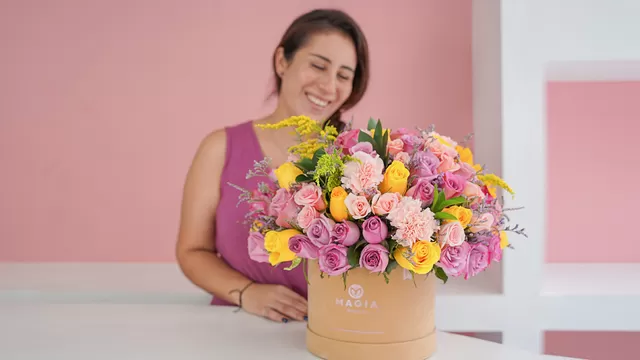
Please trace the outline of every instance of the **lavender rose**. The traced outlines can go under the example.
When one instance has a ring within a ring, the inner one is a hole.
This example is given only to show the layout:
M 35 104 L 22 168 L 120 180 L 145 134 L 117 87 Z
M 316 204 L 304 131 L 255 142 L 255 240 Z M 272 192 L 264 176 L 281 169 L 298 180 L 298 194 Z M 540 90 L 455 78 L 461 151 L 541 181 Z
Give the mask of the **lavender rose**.
M 330 276 L 340 275 L 348 270 L 350 267 L 347 257 L 347 249 L 345 246 L 337 244 L 330 244 L 320 248 L 318 262 L 320 270 Z
M 359 151 L 364 152 L 370 155 L 374 155 L 375 153 L 373 147 L 373 145 L 369 142 L 360 142 L 353 146 L 350 150 L 351 155 L 352 155 Z
M 360 230 L 357 224 L 349 221 L 342 222 L 336 223 L 331 232 L 331 241 L 348 247 L 354 244 L 359 240 L 360 234 Z
M 288 246 L 291 251 L 301 258 L 312 259 L 317 259 L 319 254 L 319 248 L 314 245 L 307 236 L 302 234 L 298 234 L 291 237 L 288 242 Z
M 466 275 L 469 255 L 471 248 L 468 242 L 464 242 L 458 246 L 445 246 L 442 250 L 440 260 L 439 259 L 440 265 L 448 276 L 457 277 L 462 275 Z
M 388 229 L 386 224 L 377 216 L 372 216 L 366 220 L 362 225 L 362 233 L 365 240 L 370 244 L 378 244 L 382 242 L 387 237 L 388 233 Z
M 503 251 L 501 246 L 501 242 L 500 235 L 498 234 L 493 234 L 493 235 L 488 242 L 487 246 L 489 250 L 489 255 L 490 259 L 489 262 L 500 262 L 502 257 Z
M 483 243 L 476 243 L 471 245 L 467 267 L 467 270 L 465 276 L 465 280 L 478 274 L 483 271 L 488 267 L 490 259 L 489 248 Z
M 426 178 L 430 180 L 434 179 L 437 175 L 437 168 L 440 164 L 440 160 L 431 151 L 425 150 L 427 151 L 419 151 L 414 154 L 411 161 L 411 169 L 412 167 L 411 175 L 420 178 Z
M 335 222 L 323 215 L 319 217 L 312 220 L 309 226 L 306 230 L 306 234 L 314 245 L 319 248 L 330 243 L 330 237 L 332 228 L 333 229 Z
M 372 272 L 380 273 L 386 270 L 389 260 L 389 252 L 383 245 L 377 244 L 367 244 L 363 249 L 360 256 L 359 263 L 360 266 Z

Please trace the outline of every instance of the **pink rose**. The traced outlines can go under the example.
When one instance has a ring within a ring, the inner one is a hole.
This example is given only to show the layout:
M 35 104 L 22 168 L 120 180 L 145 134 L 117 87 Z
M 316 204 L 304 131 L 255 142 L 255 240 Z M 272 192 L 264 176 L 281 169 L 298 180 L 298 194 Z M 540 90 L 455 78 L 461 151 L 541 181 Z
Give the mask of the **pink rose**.
M 459 163 L 459 169 L 454 172 L 455 174 L 460 176 L 466 180 L 468 180 L 467 181 L 471 179 L 476 175 L 476 170 L 469 164 L 464 162 L 460 162 L 462 163 Z
M 391 132 L 390 137 L 391 140 L 395 140 L 399 138 L 404 135 L 412 135 L 417 136 L 418 134 L 416 131 L 407 129 L 408 128 L 397 128 Z
M 490 258 L 489 262 L 500 262 L 502 255 L 503 251 L 500 245 L 500 237 L 498 234 L 494 234 L 489 240 L 488 245 L 487 244 L 489 251 L 489 258 Z
M 336 223 L 322 214 L 320 217 L 313 219 L 310 225 L 306 230 L 306 234 L 314 245 L 318 247 L 321 247 L 330 243 L 330 239 L 331 231 Z
M 484 193 L 482 191 L 481 187 L 474 183 L 467 181 L 465 184 L 464 190 L 463 191 L 463 195 L 469 199 L 470 199 L 474 200 L 471 202 L 475 203 L 484 199 L 485 197 Z
M 469 227 L 469 231 L 476 233 L 484 231 L 489 231 L 494 223 L 494 217 L 491 213 L 488 212 L 480 214 L 473 214 Z
M 451 247 L 461 246 L 465 241 L 466 236 L 465 235 L 463 227 L 459 221 L 454 221 L 442 225 L 438 233 L 438 241 L 442 246 L 445 244 Z
M 398 152 L 393 158 L 393 159 L 401 162 L 407 166 L 408 168 L 410 164 L 410 157 L 408 153 L 404 152 Z
M 441 154 L 440 158 L 441 160 L 437 170 L 439 173 L 450 172 L 456 173 L 460 169 L 460 165 L 454 160 L 457 154 L 453 153 L 447 151 Z M 465 178 L 462 175 L 461 178 Z
M 387 148 L 390 155 L 394 156 L 403 151 L 404 147 L 404 144 L 401 139 L 396 139 L 389 142 L 388 143 Z
M 373 244 L 378 244 L 387 238 L 388 233 L 388 229 L 386 223 L 382 221 L 379 217 L 373 216 L 364 221 L 362 225 L 362 234 L 364 238 L 368 243 Z
M 326 204 L 323 198 L 322 193 L 322 189 L 314 183 L 306 183 L 295 193 L 294 198 L 297 205 L 304 206 L 309 205 L 314 207 L 317 211 L 322 211 L 326 209 Z
M 347 131 L 343 132 L 337 136 L 334 142 L 335 145 L 343 149 L 343 153 L 346 155 L 350 154 L 350 148 L 357 144 L 360 130 L 358 129 L 354 129 Z
M 385 271 L 387 267 L 389 260 L 389 252 L 383 245 L 377 244 L 367 244 L 363 249 L 361 253 L 359 261 L 359 265 L 373 273 L 380 273 Z
M 406 195 L 413 198 L 421 201 L 423 207 L 430 205 L 433 201 L 434 193 L 434 187 L 428 178 L 420 178 L 415 181 L 413 186 L 407 190 Z
M 463 193 L 466 185 L 466 181 L 461 177 L 450 172 L 445 172 L 443 178 L 443 186 L 446 200 L 448 199 L 459 196 Z
M 476 243 L 471 246 L 469 254 L 469 258 L 467 266 L 467 270 L 465 276 L 465 280 L 478 274 L 483 271 L 488 267 L 490 259 L 489 249 L 486 244 L 480 243 Z
M 373 145 L 369 142 L 360 142 L 355 145 L 349 150 L 351 155 L 352 155 L 360 151 L 368 154 L 373 156 L 373 155 L 377 154 L 374 152 Z
M 371 213 L 371 208 L 369 202 L 365 196 L 359 196 L 349 193 L 345 200 L 345 204 L 350 215 L 355 219 L 361 219 L 365 217 Z
M 471 248 L 468 242 L 464 242 L 459 246 L 454 247 L 446 246 L 442 249 L 441 256 L 439 260 L 440 265 L 448 276 L 457 277 L 462 275 L 466 275 L 469 255 Z
M 340 275 L 350 269 L 350 266 L 347 257 L 347 249 L 345 246 L 337 244 L 331 244 L 320 248 L 318 262 L 320 270 L 330 276 Z
M 360 236 L 360 230 L 357 224 L 350 221 L 345 221 L 343 222 L 336 223 L 331 232 L 331 241 L 348 247 L 354 244 L 359 240 Z
M 312 221 L 320 216 L 320 214 L 313 206 L 309 205 L 305 205 L 302 209 L 297 216 L 297 223 L 299 227 L 305 230 L 310 226 Z
M 372 210 L 374 214 L 379 215 L 385 215 L 392 211 L 396 207 L 400 201 L 402 197 L 401 193 L 393 192 L 390 192 L 382 194 L 378 193 L 373 197 L 372 202 Z
M 416 135 L 402 135 L 399 139 L 403 142 L 404 146 L 402 151 L 406 152 L 410 154 L 411 154 L 423 148 L 424 143 L 424 139 Z
M 264 237 L 261 233 L 257 232 L 250 232 L 248 239 L 248 250 L 250 259 L 257 262 L 269 262 L 269 254 L 266 250 L 264 246 Z
M 312 259 L 317 259 L 319 255 L 319 248 L 314 245 L 307 236 L 302 234 L 298 234 L 293 236 L 289 239 L 288 246 L 291 251 L 301 258 Z
M 292 227 L 291 223 L 295 221 L 300 208 L 296 204 L 291 193 L 286 188 L 279 188 L 276 193 L 269 207 L 269 216 L 277 216 L 276 223 L 277 225 L 285 228 L 290 228 Z

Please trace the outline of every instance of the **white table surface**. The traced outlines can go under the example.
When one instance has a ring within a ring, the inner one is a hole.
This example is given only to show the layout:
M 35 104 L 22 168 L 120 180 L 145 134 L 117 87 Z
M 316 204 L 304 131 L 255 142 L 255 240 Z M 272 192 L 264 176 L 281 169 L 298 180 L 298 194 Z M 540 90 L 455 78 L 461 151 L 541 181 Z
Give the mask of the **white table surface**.
M 0 304 L 0 359 L 15 359 L 26 360 L 43 359 L 87 360 L 115 359 L 119 360 L 138 359 L 160 360 L 169 359 L 189 360 L 194 359 L 212 360 L 219 359 L 262 359 L 295 360 L 318 359 L 305 350 L 305 323 L 298 322 L 283 324 L 275 323 L 242 312 L 234 313 L 232 308 L 203 305 L 142 305 L 94 304 Z M 523 360 L 532 359 L 563 359 L 559 357 L 536 355 L 491 342 L 448 333 L 440 332 L 438 336 L 438 353 L 429 360 L 460 359 Z

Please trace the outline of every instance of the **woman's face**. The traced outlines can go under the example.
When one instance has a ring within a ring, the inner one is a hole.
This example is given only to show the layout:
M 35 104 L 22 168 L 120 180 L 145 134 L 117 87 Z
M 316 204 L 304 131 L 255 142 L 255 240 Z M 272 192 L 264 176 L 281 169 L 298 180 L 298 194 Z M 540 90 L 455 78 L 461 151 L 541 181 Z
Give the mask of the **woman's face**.
M 326 32 L 313 35 L 305 45 L 299 49 L 290 63 L 286 61 L 280 50 L 276 57 L 276 71 L 281 74 L 282 84 L 280 95 L 280 104 L 290 116 L 305 115 L 318 121 L 323 121 L 341 107 L 351 94 L 357 61 L 356 51 L 353 43 L 349 37 L 337 32 Z

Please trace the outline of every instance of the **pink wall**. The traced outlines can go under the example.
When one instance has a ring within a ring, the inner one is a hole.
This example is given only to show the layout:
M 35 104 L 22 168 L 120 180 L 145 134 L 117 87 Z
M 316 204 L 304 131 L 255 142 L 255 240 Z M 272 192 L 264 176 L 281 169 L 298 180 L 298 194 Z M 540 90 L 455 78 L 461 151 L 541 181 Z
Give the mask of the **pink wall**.
M 629 226 L 637 222 L 635 205 L 640 201 L 640 192 L 634 191 L 640 174 L 637 164 L 640 145 L 637 138 L 640 115 L 640 82 L 552 82 L 547 86 L 548 125 L 548 225 L 546 257 L 548 262 L 640 262 L 640 245 Z
M 0 71 L 0 162 L 3 183 L 0 189 L 0 261 L 172 261 L 183 178 L 199 140 L 210 130 L 265 114 L 272 106 L 264 101 L 270 87 L 270 55 L 286 25 L 298 14 L 315 6 L 340 6 L 358 18 L 370 41 L 373 63 L 370 93 L 354 112 L 361 126 L 369 116 L 384 118 L 390 126 L 427 126 L 434 122 L 440 131 L 460 138 L 471 131 L 471 1 L 368 1 L 366 9 L 360 0 L 324 1 L 278 1 L 278 10 L 268 1 L 203 1 L 152 0 L 86 2 L 78 0 L 61 2 L 4 0 L 0 14 L 0 48 L 4 49 Z

